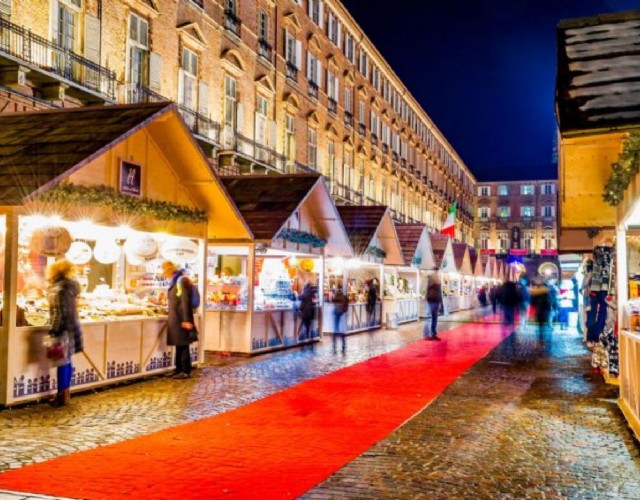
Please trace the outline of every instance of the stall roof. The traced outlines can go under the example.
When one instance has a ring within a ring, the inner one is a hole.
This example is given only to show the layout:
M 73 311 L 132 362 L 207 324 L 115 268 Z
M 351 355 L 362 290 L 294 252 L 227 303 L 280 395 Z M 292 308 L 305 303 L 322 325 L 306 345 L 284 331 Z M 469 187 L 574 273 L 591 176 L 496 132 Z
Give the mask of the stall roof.
M 637 126 L 640 122 L 640 10 L 607 14 L 584 18 L 567 20 L 560 23 L 557 30 L 558 52 L 556 87 L 557 110 L 560 131 L 564 133 Z
M 394 265 L 402 265 L 404 261 L 401 248 L 396 230 L 388 208 L 384 206 L 338 206 L 338 211 L 348 235 L 355 255 L 363 256 L 373 240 L 378 237 L 383 250 L 388 254 L 383 263 Z
M 468 246 L 463 243 L 452 243 L 453 252 L 455 261 L 456 268 L 461 274 L 465 274 L 470 275 L 471 273 L 470 261 L 468 255 Z
M 406 265 L 410 266 L 413 262 L 420 241 L 425 228 L 425 224 L 395 224 L 396 230 L 402 250 L 404 259 Z
M 441 268 L 442 263 L 447 247 L 449 244 L 449 236 L 441 234 L 435 233 L 430 233 L 430 236 L 432 251 L 433 252 L 437 269 Z
M 164 113 L 171 103 L 155 103 L 130 106 L 103 106 L 72 108 L 0 115 L 0 205 L 20 205 L 41 188 L 57 181 L 102 153 L 105 149 L 129 135 L 153 119 L 156 115 Z

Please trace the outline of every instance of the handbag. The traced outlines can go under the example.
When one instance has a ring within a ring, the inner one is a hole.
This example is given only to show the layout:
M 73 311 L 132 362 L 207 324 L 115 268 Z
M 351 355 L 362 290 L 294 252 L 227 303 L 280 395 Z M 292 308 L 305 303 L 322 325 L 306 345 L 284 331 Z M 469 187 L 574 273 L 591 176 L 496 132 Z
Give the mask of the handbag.
M 198 332 L 194 325 L 194 327 L 192 329 L 188 330 L 188 337 L 189 343 L 196 342 L 198 341 Z
M 68 357 L 69 347 L 69 340 L 68 333 L 65 331 L 59 336 L 50 335 L 45 341 L 46 355 L 48 359 L 55 362 L 63 360 Z

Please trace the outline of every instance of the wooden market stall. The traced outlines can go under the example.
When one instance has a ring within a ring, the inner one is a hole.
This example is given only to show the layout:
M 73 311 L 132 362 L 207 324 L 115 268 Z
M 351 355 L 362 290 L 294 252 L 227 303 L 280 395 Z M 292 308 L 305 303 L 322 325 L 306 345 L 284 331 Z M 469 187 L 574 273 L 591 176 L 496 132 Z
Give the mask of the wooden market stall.
M 355 258 L 345 261 L 337 258 L 327 261 L 327 298 L 324 309 L 325 316 L 333 315 L 335 305 L 331 301 L 338 289 L 342 289 L 348 295 L 349 305 L 346 314 L 344 330 L 347 334 L 381 327 L 384 315 L 396 313 L 396 304 L 391 295 L 396 291 L 390 286 L 388 290 L 385 278 L 385 265 L 401 265 L 404 261 L 395 227 L 388 208 L 383 206 L 338 206 L 338 212 L 349 237 Z M 372 310 L 367 311 L 368 295 L 372 285 L 375 287 L 376 301 L 371 303 Z M 324 333 L 332 333 L 333 323 L 328 321 L 324 325 Z
M 474 288 L 473 271 L 470 258 L 468 245 L 454 242 L 452 245 L 457 271 L 460 276 L 460 310 L 467 310 L 473 308 L 474 296 Z
M 251 232 L 251 239 L 219 241 L 208 246 L 207 265 L 206 307 L 207 331 L 205 349 L 251 355 L 320 340 L 326 318 L 323 313 L 324 289 L 324 255 L 332 255 L 344 259 L 353 256 L 350 243 L 341 220 L 323 179 L 319 174 L 299 174 L 293 175 L 266 176 L 262 175 L 222 177 L 224 185 Z M 316 311 L 309 336 L 302 328 L 302 322 L 298 313 L 299 299 L 307 282 L 314 290 Z
M 76 276 L 82 291 L 78 304 L 84 339 L 84 351 L 73 356 L 72 390 L 82 390 L 169 371 L 173 366 L 173 351 L 166 343 L 166 283 L 159 269 L 164 258 L 181 264 L 201 288 L 207 238 L 248 234 L 238 215 L 173 103 L 135 105 L 88 107 L 28 113 L 0 115 L 0 146 L 3 151 L 3 169 L 0 175 L 0 202 L 4 219 L 2 336 L 0 342 L 1 405 L 11 405 L 39 398 L 57 390 L 56 372 L 44 357 L 42 342 L 48 332 L 49 317 L 45 276 L 46 267 L 57 258 L 65 256 L 77 266 Z M 203 361 L 203 353 L 198 342 L 191 345 L 192 361 Z M 205 329 L 201 314 L 195 319 L 201 333 Z
M 469 248 L 469 253 L 472 271 L 473 283 L 473 307 L 475 308 L 479 306 L 478 294 L 480 289 L 480 287 L 484 286 L 483 279 L 482 265 L 482 261 L 481 256 L 475 248 L 471 246 Z M 489 295 L 487 289 L 487 300 L 489 300 Z
M 447 235 L 430 233 L 430 238 L 431 246 L 436 263 L 442 287 L 444 313 L 446 314 L 460 310 L 460 276 L 456 266 L 452 243 L 451 239 Z
M 393 276 L 398 284 L 397 288 L 403 292 L 397 296 L 398 323 L 416 321 L 420 318 L 423 299 L 421 279 L 422 272 L 421 268 L 424 258 L 426 266 L 433 265 L 433 256 L 429 247 L 425 249 L 428 238 L 425 224 L 395 224 L 396 230 L 403 254 L 405 264 L 401 266 L 387 266 L 387 272 Z

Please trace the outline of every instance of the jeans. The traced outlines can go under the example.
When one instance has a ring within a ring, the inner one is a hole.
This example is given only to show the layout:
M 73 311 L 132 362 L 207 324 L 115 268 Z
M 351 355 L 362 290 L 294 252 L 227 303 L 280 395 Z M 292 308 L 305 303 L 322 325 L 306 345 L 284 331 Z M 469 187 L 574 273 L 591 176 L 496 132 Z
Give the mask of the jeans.
M 181 373 L 190 374 L 192 369 L 191 356 L 190 357 L 189 345 L 180 345 L 175 347 L 175 354 L 176 352 L 175 361 L 175 373 Z
M 72 375 L 72 363 L 67 364 L 63 365 L 57 367 L 58 391 L 59 392 L 70 388 Z
M 598 342 L 600 334 L 604 329 L 607 311 L 606 298 L 609 292 L 605 291 L 599 291 L 593 292 L 589 295 L 590 309 L 587 313 L 586 325 L 587 327 L 587 341 L 592 342 Z
M 514 325 L 515 319 L 515 308 L 516 307 L 503 305 L 503 307 L 504 321 L 506 325 Z
M 431 336 L 435 336 L 437 333 L 437 326 L 438 316 L 440 308 L 440 302 L 428 302 L 428 306 L 431 314 L 431 320 L 430 324 Z M 425 326 L 423 330 L 423 336 L 427 338 L 427 325 L 425 322 Z

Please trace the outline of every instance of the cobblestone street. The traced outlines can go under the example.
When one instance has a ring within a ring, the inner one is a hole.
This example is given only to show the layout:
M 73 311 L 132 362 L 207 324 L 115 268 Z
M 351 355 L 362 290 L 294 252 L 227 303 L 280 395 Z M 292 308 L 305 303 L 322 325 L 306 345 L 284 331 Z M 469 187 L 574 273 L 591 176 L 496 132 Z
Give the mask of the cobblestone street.
M 446 390 L 438 399 L 386 438 L 305 495 L 307 499 L 356 498 L 640 498 L 640 451 L 615 403 L 618 390 L 590 373 L 589 354 L 577 334 L 557 332 L 540 337 L 531 329 L 526 333 L 515 333 Z M 334 352 L 330 337 L 320 345 L 253 358 L 223 358 L 212 356 L 190 381 L 157 378 L 75 397 L 70 407 L 55 410 L 44 404 L 0 411 L 0 470 L 6 470 L 78 451 L 114 443 L 237 408 L 303 381 L 399 348 L 421 338 L 421 325 L 409 324 L 396 331 L 385 330 L 348 337 L 346 353 Z M 0 492 L 0 499 L 44 498 Z M 458 325 L 452 318 L 441 323 L 442 330 Z

